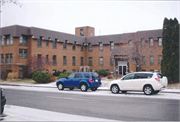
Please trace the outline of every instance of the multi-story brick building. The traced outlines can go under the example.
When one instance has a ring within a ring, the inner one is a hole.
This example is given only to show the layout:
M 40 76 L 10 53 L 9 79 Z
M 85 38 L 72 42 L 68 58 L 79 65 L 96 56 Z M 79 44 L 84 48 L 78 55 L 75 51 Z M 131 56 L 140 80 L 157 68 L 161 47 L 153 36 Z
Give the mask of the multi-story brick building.
M 42 59 L 45 59 L 45 65 L 52 61 L 51 65 L 43 66 L 43 70 L 51 74 L 55 71 L 66 71 L 70 72 L 74 71 L 77 72 L 80 66 L 89 66 L 91 70 L 104 69 L 110 72 L 114 71 L 116 65 L 118 74 L 125 74 L 125 72 L 129 72 L 139 70 L 151 71 L 160 70 L 160 65 L 162 58 L 162 30 L 138 31 L 139 32 L 111 35 L 95 36 L 94 31 L 96 30 L 92 27 L 87 26 L 85 27 L 79 27 L 75 29 L 75 35 L 54 31 L 33 27 L 27 27 L 16 25 L 1 28 L 1 47 L 0 51 L 1 57 L 1 72 L 5 71 L 12 72 L 18 72 L 20 77 L 23 77 L 24 70 L 28 67 L 29 71 L 33 71 L 32 61 L 34 59 L 39 68 L 41 68 L 42 64 Z M 143 63 L 134 63 L 141 60 L 136 59 L 142 59 Z M 38 63 L 39 60 L 41 63 Z

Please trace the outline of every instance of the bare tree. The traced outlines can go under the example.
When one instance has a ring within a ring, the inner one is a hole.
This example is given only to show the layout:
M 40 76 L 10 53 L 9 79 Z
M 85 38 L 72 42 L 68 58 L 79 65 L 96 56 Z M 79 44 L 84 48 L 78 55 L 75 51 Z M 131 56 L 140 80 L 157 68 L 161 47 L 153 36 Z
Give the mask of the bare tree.
M 51 67 L 53 64 L 53 62 L 51 62 L 45 57 L 38 58 L 37 56 L 33 56 L 30 58 L 28 58 L 27 63 L 26 63 L 28 67 L 28 74 L 32 73 L 37 70 L 39 71 L 43 71 L 47 69 L 51 68 Z

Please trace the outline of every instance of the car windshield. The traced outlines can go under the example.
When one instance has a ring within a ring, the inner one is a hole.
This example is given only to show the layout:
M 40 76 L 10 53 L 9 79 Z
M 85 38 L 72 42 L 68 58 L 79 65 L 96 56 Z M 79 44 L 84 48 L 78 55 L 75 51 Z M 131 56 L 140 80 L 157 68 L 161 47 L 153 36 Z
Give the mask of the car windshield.
M 99 78 L 99 74 L 94 72 L 92 74 L 92 78 Z

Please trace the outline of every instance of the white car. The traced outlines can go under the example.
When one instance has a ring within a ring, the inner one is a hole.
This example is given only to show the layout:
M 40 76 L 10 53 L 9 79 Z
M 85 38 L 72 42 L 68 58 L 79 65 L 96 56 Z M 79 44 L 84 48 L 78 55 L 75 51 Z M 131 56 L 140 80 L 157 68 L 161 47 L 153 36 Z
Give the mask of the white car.
M 112 93 L 116 94 L 117 92 L 118 94 L 120 90 L 122 93 L 126 93 L 128 91 L 142 91 L 147 95 L 156 94 L 163 89 L 167 87 L 167 83 L 168 83 L 167 77 L 161 75 L 160 73 L 156 72 L 132 72 L 134 73 L 130 73 L 122 77 L 121 79 L 112 81 L 108 84 L 110 85 L 108 86 Z

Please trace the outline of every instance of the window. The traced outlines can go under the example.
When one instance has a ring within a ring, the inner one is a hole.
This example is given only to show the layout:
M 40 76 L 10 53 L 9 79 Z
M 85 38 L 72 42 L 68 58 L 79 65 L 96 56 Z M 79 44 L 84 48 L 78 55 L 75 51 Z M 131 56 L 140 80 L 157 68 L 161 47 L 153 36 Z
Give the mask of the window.
M 141 41 L 142 46 L 145 46 L 145 40 L 143 38 Z
M 130 80 L 134 78 L 134 74 L 130 74 L 126 76 L 122 79 L 125 80 Z
M 4 54 L 1 54 L 1 63 L 4 63 Z
M 103 57 L 100 57 L 99 60 L 99 65 L 103 65 Z
M 21 77 L 22 79 L 23 75 L 23 67 L 21 66 L 19 66 L 19 77 Z
M 49 46 L 49 40 L 46 40 L 46 46 Z
M 5 37 L 6 41 L 6 45 L 12 45 L 13 43 L 13 37 L 10 37 L 10 35 L 6 35 Z
M 72 65 L 75 65 L 75 57 L 72 57 Z
M 46 70 L 47 75 L 49 72 L 49 70 Z
M 148 79 L 152 77 L 154 75 L 152 74 L 141 73 L 137 73 L 136 75 L 135 73 L 134 79 Z
M 83 57 L 81 57 L 81 66 L 83 66 Z
M 27 58 L 27 49 L 19 49 L 19 58 Z
M 90 77 L 89 73 L 84 73 L 84 77 L 86 78 L 90 78 Z
M 74 78 L 75 74 L 76 73 L 73 73 L 69 75 L 68 78 L 69 79 L 70 79 Z
M 46 63 L 49 63 L 49 57 L 50 56 L 46 55 Z
M 142 56 L 142 64 L 145 64 L 145 56 Z
M 129 40 L 129 46 L 133 47 L 131 46 L 133 46 L 132 40 Z
M 56 73 L 56 70 L 53 70 L 53 74 Z
M 65 68 L 62 72 L 66 72 Z
M 76 42 L 74 42 L 72 46 L 72 49 L 75 50 L 76 46 L 75 48 Z
M 114 43 L 112 42 L 110 42 L 110 50 L 113 50 L 114 48 Z
M 38 64 L 41 63 L 41 54 L 38 54 L 37 56 Z
M 12 63 L 13 61 L 13 54 L 6 54 L 6 63 Z
M 56 55 L 53 55 L 53 64 L 56 64 Z
M 53 48 L 56 48 L 57 44 L 57 40 L 56 38 L 54 42 L 53 40 Z
M 89 57 L 89 66 L 92 66 L 92 57 Z
M 160 54 L 158 57 L 158 64 L 161 64 L 162 58 L 162 56 Z
M 92 78 L 100 78 L 99 74 L 95 72 L 92 73 Z
M 150 63 L 151 65 L 154 64 L 154 56 L 150 56 Z
M 153 38 L 150 38 L 150 46 L 153 46 L 154 44 Z
M 113 66 L 114 64 L 114 58 L 110 58 L 110 65 Z
M 66 56 L 63 56 L 63 65 L 66 65 Z
M 82 78 L 82 74 L 81 73 L 77 73 L 76 75 L 75 73 L 75 78 Z
M 64 49 L 68 48 L 66 47 L 67 43 L 67 40 L 65 40 L 65 42 L 63 44 L 63 49 Z
M 152 69 L 150 69 L 150 72 L 154 72 L 154 70 Z
M 1 41 L 1 45 L 4 45 L 4 38 L 2 36 Z
M 41 48 L 42 44 L 42 38 L 41 36 L 38 40 L 38 46 L 40 46 Z
M 74 69 L 72 69 L 73 74 L 75 72 L 77 71 Z
M 84 36 L 84 29 L 80 29 L 80 35 L 83 36 Z
M 99 44 L 99 50 L 102 51 L 103 49 L 103 45 L 101 41 Z
M 81 46 L 81 51 L 85 50 L 83 49 L 84 45 L 84 42 Z
M 158 46 L 162 46 L 162 38 L 160 36 L 158 39 Z
M 92 51 L 92 47 L 91 43 L 87 44 L 89 45 L 89 51 Z
M 28 44 L 28 36 L 22 35 L 19 39 L 19 45 L 22 45 L 27 46 Z

